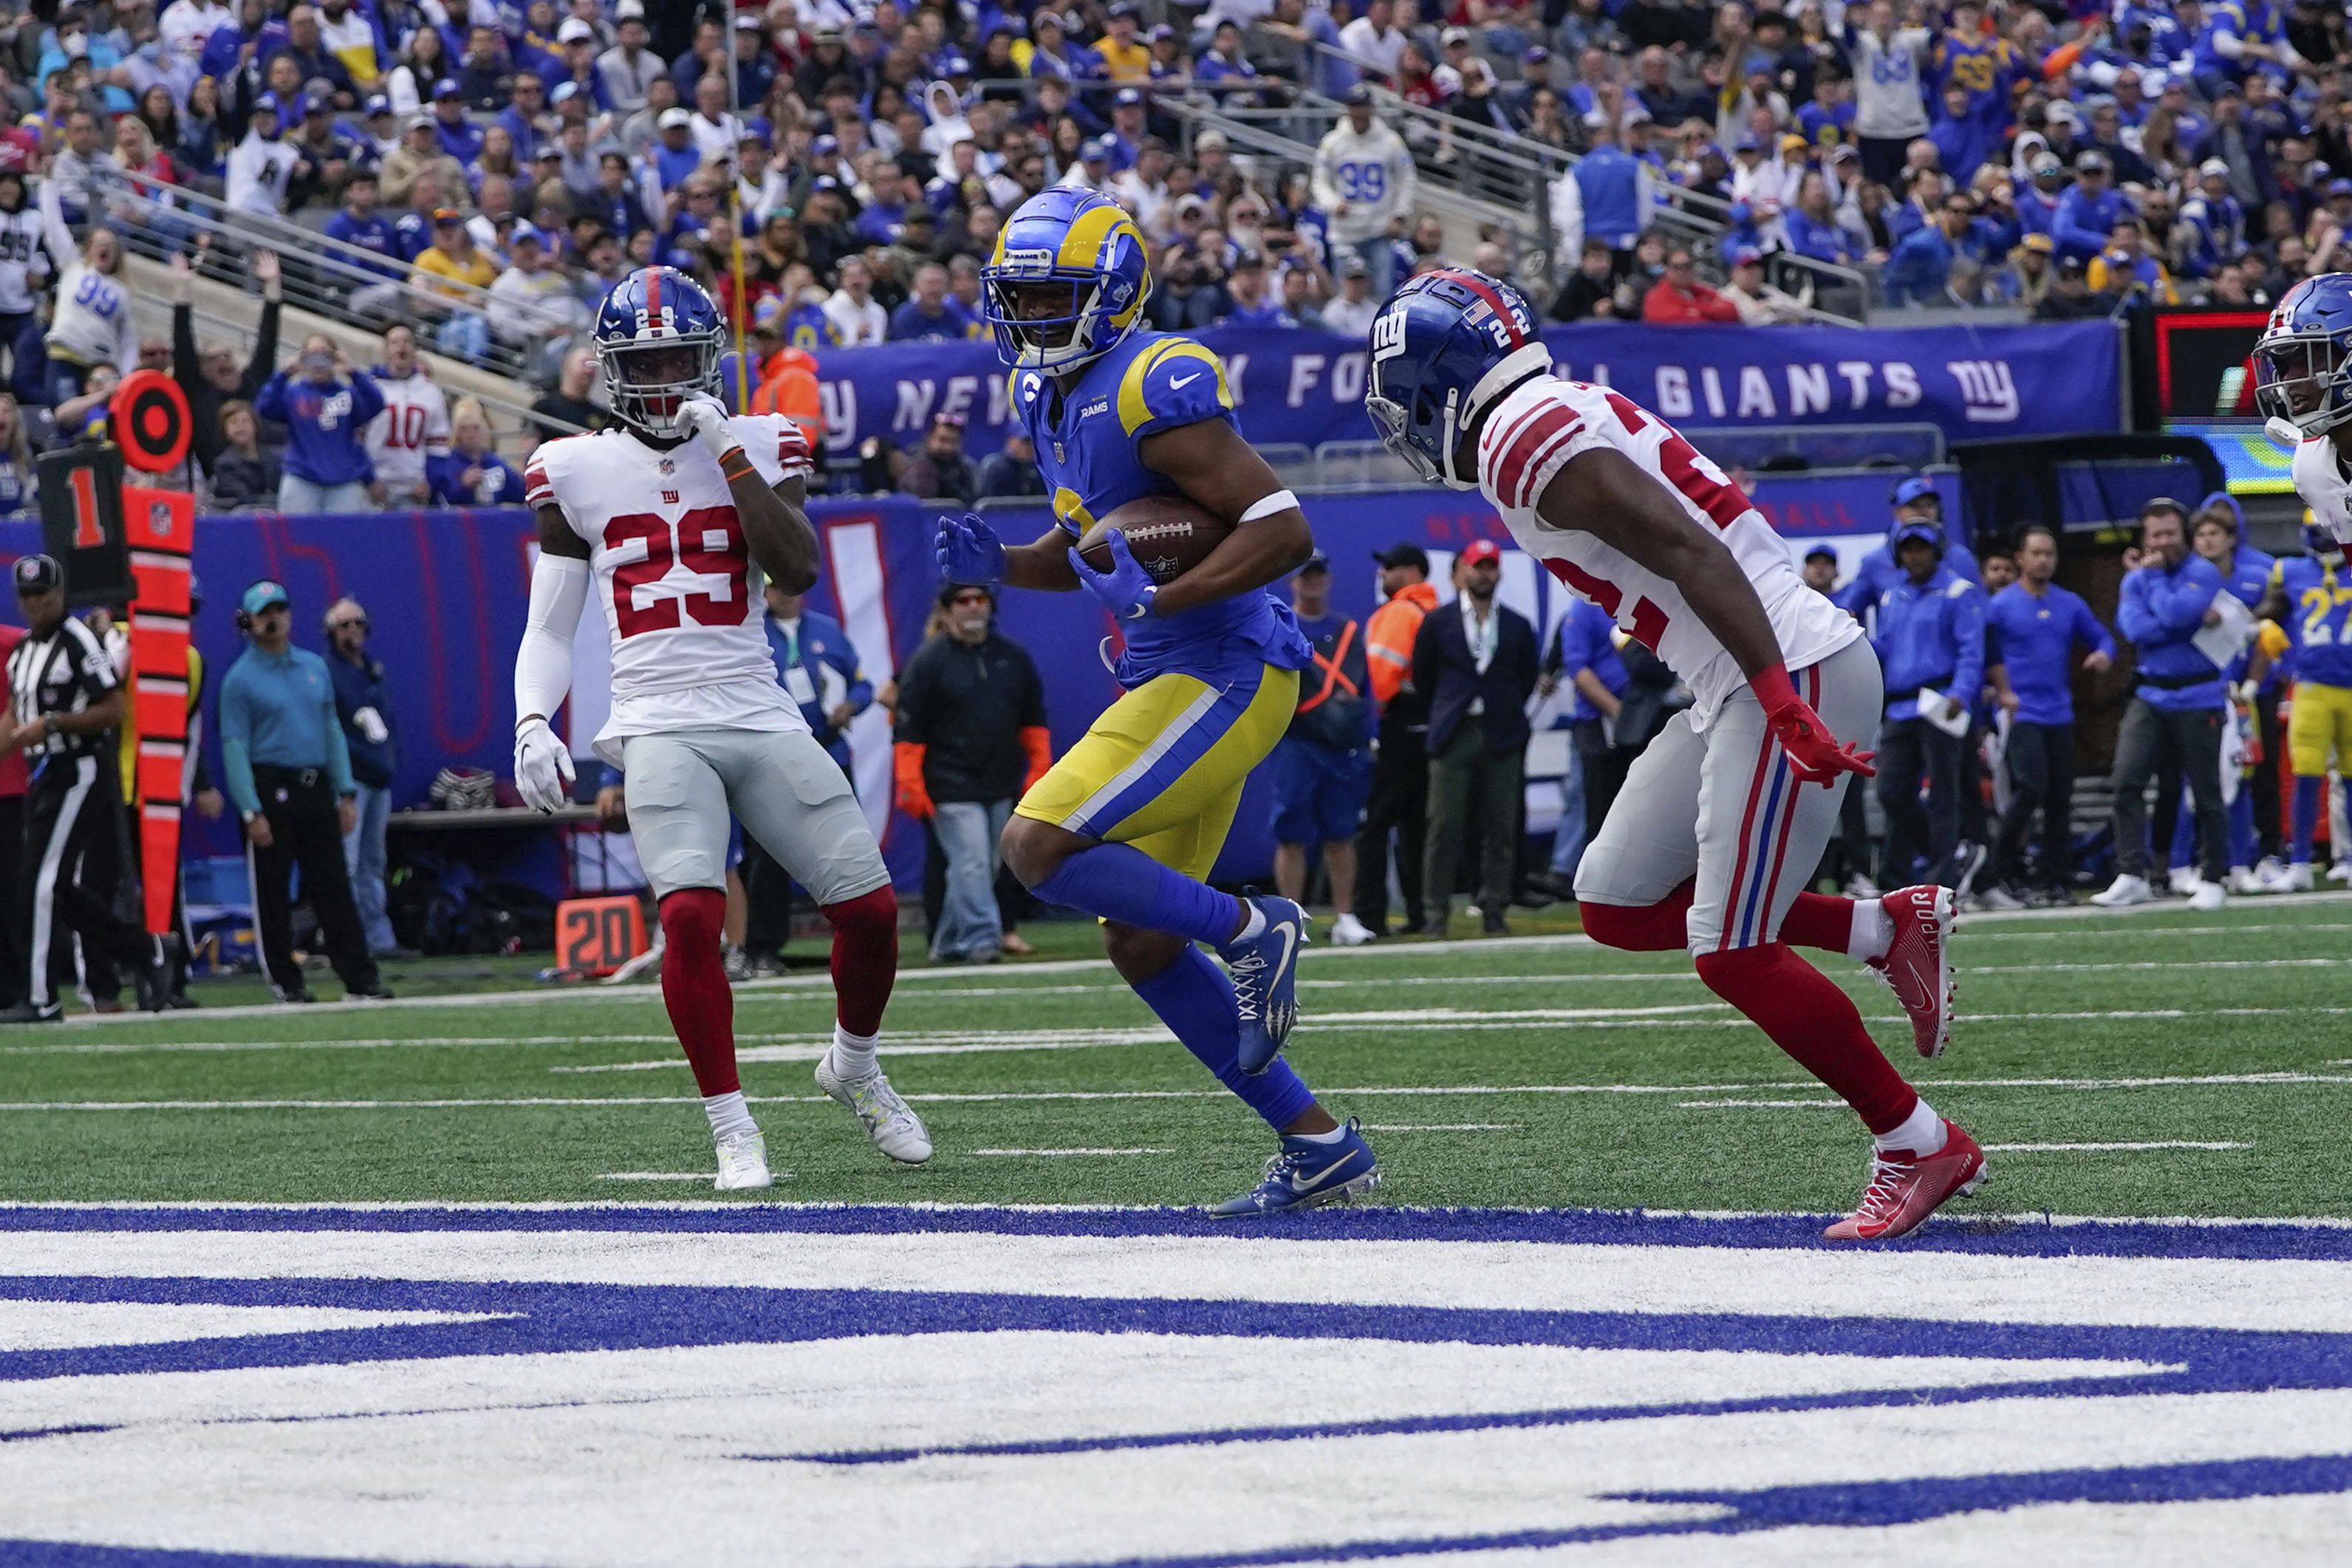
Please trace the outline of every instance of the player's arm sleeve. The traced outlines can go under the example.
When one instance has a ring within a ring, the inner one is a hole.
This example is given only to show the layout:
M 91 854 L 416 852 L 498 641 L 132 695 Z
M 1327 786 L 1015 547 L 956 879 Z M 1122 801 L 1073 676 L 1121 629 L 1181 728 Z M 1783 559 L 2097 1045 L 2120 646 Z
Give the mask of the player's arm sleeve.
M 1115 398 L 1116 410 L 1127 436 L 1139 440 L 1154 434 L 1217 418 L 1234 424 L 1234 402 L 1220 360 L 1204 346 L 1181 338 L 1167 338 L 1152 343 L 1129 363 Z
M 533 566 L 530 606 L 516 664 L 514 691 L 516 721 L 533 716 L 551 719 L 564 699 L 571 685 L 572 643 L 586 600 L 591 564 L 585 559 L 557 556 L 542 549 Z

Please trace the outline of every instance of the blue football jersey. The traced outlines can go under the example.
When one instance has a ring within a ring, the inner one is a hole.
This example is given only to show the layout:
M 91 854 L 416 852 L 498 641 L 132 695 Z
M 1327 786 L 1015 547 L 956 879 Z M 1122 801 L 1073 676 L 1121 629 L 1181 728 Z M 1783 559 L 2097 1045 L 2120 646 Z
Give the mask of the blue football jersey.
M 2286 612 L 2280 622 L 2291 639 L 2293 672 L 2296 679 L 2333 686 L 2352 686 L 2352 573 L 2333 572 L 2307 556 L 2279 557 L 2272 580 L 2286 600 Z
M 1150 434 L 1213 419 L 1234 425 L 1234 399 L 1216 355 L 1200 343 L 1182 336 L 1139 330 L 1086 366 L 1065 392 L 1039 371 L 1017 371 L 1012 374 L 1012 400 L 1018 417 L 1034 442 L 1055 518 L 1075 542 L 1103 517 L 1139 497 L 1181 494 L 1177 484 L 1143 465 L 1139 445 Z M 1267 590 L 1257 590 L 1169 616 L 1149 615 L 1124 627 L 1128 646 L 1114 670 L 1121 685 L 1131 688 L 1159 674 L 1181 672 L 1218 683 L 1265 664 L 1300 670 L 1311 664 L 1311 651 L 1288 606 Z

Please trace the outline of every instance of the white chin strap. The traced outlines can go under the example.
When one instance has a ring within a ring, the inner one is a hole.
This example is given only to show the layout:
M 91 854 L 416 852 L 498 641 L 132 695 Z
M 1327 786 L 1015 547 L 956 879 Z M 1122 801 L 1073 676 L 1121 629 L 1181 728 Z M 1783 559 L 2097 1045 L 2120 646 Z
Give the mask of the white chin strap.
M 1488 370 L 1472 388 L 1465 403 L 1456 393 L 1449 393 L 1444 422 L 1444 439 L 1439 477 L 1450 487 L 1467 491 L 1479 487 L 1475 471 L 1465 476 L 1455 474 L 1454 462 L 1462 432 L 1500 392 L 1533 373 L 1549 371 L 1552 362 L 1549 348 L 1537 341 L 1515 350 Z

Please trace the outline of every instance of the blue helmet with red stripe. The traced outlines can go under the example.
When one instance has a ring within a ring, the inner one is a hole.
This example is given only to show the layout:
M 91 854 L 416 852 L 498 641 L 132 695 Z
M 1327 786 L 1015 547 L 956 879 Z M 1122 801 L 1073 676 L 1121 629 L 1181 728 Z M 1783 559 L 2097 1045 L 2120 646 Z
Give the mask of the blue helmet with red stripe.
M 2307 439 L 2326 433 L 2352 419 L 2352 274 L 2334 273 L 2305 279 L 2293 287 L 2277 304 L 2252 353 L 2257 409 L 2267 418 L 2287 420 Z
M 709 294 L 688 276 L 669 267 L 646 267 L 631 274 L 611 291 L 594 319 L 593 337 L 614 414 L 647 434 L 666 440 L 682 434 L 677 420 L 686 402 L 695 394 L 719 395 L 719 362 L 727 334 L 724 318 Z
M 1366 408 L 1385 445 L 1422 477 L 1463 489 L 1476 488 L 1476 472 L 1456 472 L 1456 454 L 1476 417 L 1506 391 L 1552 365 L 1549 351 L 1539 340 L 1533 311 L 1517 289 L 1496 278 L 1467 269 L 1440 269 L 1413 277 L 1394 295 L 1372 325 Z

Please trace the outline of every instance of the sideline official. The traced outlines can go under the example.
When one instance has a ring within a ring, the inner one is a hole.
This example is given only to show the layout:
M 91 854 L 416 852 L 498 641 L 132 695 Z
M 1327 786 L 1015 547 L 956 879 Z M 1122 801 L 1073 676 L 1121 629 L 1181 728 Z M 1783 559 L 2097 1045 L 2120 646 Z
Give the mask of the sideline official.
M 242 599 L 239 624 L 252 641 L 224 677 L 219 699 L 224 782 L 245 826 L 254 883 L 262 957 L 274 992 L 282 1002 L 312 1000 L 293 954 L 289 873 L 298 865 L 331 963 L 352 998 L 370 999 L 388 998 L 361 926 L 344 861 L 342 838 L 357 825 L 356 790 L 329 670 L 320 655 L 289 645 L 290 607 L 285 588 L 267 579 L 250 585 Z
M 1335 918 L 1330 936 L 1339 946 L 1361 946 L 1374 936 L 1355 915 L 1356 840 L 1370 784 L 1369 676 L 1362 626 L 1331 610 L 1329 559 L 1318 549 L 1299 568 L 1293 583 L 1295 611 L 1301 630 L 1312 644 L 1313 666 L 1300 685 L 1297 705 L 1289 727 L 1271 755 L 1276 796 L 1275 882 L 1286 898 L 1305 902 L 1310 845 L 1321 843 Z
M 1424 920 L 1423 868 L 1428 776 L 1425 743 L 1430 703 L 1412 684 L 1412 650 L 1421 623 L 1439 600 L 1428 580 L 1429 559 L 1421 547 L 1402 542 L 1376 554 L 1384 603 L 1370 615 L 1366 627 L 1367 664 L 1372 695 L 1381 705 L 1370 791 L 1357 844 L 1356 919 L 1374 938 L 1388 936 L 1388 870 L 1392 835 L 1407 932 L 1418 931 Z
M 169 967 L 163 944 L 116 912 L 113 886 L 98 893 L 80 885 L 81 862 L 96 835 L 122 833 L 111 732 L 123 722 L 124 702 L 110 656 L 97 635 L 66 612 L 63 569 L 47 554 L 19 558 L 14 569 L 14 584 L 28 631 L 6 659 L 11 706 L 0 748 L 24 751 L 31 770 L 24 813 L 24 852 L 15 890 L 19 929 L 26 936 L 26 996 L 5 1021 L 47 1022 L 63 1018 L 61 993 L 74 979 L 73 938 L 136 967 L 140 1006 L 160 1011 L 169 991 Z
M 1910 882 L 1916 862 L 1925 861 L 1924 880 L 1953 888 L 1963 898 L 1985 852 L 1960 841 L 1963 734 L 1984 677 L 1984 598 L 1980 589 L 1951 570 L 1939 528 L 1916 520 L 1898 527 L 1888 544 L 1905 575 L 1880 596 L 1872 640 L 1885 674 L 1885 703 L 1879 737 L 1878 795 L 1888 823 L 1883 875 L 1899 884 Z

